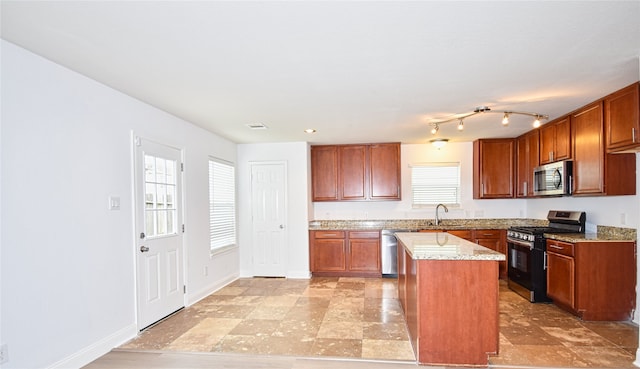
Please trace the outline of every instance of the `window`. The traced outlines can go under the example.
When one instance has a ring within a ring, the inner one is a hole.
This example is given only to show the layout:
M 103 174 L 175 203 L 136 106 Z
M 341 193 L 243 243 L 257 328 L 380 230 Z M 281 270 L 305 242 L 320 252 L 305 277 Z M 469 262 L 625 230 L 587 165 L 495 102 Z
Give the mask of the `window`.
M 450 205 L 459 205 L 460 201 L 460 167 L 459 163 L 430 163 L 426 164 L 417 164 L 411 166 L 412 204 L 413 208 L 434 206 L 440 203 Z
M 176 196 L 177 192 L 176 173 L 177 164 L 176 161 L 150 155 L 144 155 L 145 167 L 145 235 L 149 238 L 173 235 L 177 233 L 177 209 Z
M 210 222 L 210 246 L 211 252 L 225 247 L 234 246 L 236 242 L 235 196 L 235 170 L 233 164 L 217 159 L 209 159 L 209 200 Z

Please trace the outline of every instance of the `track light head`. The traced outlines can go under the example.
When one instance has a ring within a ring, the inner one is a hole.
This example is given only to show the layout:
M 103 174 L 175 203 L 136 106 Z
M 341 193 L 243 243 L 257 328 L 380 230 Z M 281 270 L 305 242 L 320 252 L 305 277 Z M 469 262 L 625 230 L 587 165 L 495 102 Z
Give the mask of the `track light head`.
M 502 125 L 507 126 L 509 123 L 509 117 L 510 113 L 506 112 L 505 111 L 502 121 Z
M 435 135 L 438 132 L 439 128 L 438 124 L 435 124 L 431 130 L 431 133 Z
M 463 131 L 464 129 L 464 124 L 462 119 L 460 119 L 457 127 L 458 131 Z
M 536 116 L 536 118 L 533 123 L 533 127 L 535 128 L 539 128 L 541 125 L 541 120 L 540 122 L 541 117 L 540 116 Z

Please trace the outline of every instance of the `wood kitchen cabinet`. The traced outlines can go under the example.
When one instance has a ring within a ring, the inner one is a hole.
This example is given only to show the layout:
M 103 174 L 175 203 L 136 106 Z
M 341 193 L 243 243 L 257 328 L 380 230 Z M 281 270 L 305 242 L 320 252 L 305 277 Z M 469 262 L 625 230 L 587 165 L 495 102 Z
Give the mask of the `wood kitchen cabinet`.
M 346 145 L 319 145 L 311 147 L 312 201 L 362 201 L 401 200 L 400 147 L 400 143 L 382 143 L 380 144 Z
M 604 138 L 603 101 L 600 100 L 572 113 L 571 118 L 573 150 L 573 195 L 634 195 L 636 190 L 635 161 L 635 154 L 630 153 L 614 154 L 606 154 L 605 149 Z
M 554 240 L 547 240 L 547 294 L 555 303 L 573 311 L 575 310 L 575 293 L 574 289 L 575 283 L 575 268 L 573 244 Z
M 380 231 L 353 231 L 323 230 L 321 231 L 310 231 L 310 268 L 313 276 L 336 276 L 381 277 L 380 238 Z
M 372 200 L 401 200 L 401 190 L 400 144 L 392 144 L 372 144 L 369 146 L 370 154 L 370 185 L 369 198 Z
M 636 246 L 634 241 L 590 241 L 571 243 L 551 239 L 547 239 L 547 295 L 553 300 L 555 304 L 587 321 L 595 320 L 626 321 L 632 319 L 635 308 L 636 295 L 635 291 L 636 281 Z
M 340 199 L 338 192 L 338 146 L 311 146 L 311 153 L 312 189 L 313 197 L 313 201 L 336 201 Z
M 604 98 L 606 149 L 608 153 L 628 150 L 637 151 L 640 147 L 640 83 L 637 82 L 611 94 Z
M 514 180 L 515 176 L 515 139 L 482 139 L 474 141 L 473 148 L 473 199 L 480 199 L 505 198 L 514 198 L 515 192 Z
M 506 230 L 494 229 L 476 229 L 473 233 L 473 242 L 474 242 L 482 246 L 501 253 L 507 256 L 506 235 Z M 507 279 L 507 261 L 499 261 L 499 278 L 503 279 Z
M 535 129 L 517 138 L 516 143 L 517 148 L 516 153 L 516 197 L 523 198 L 534 196 L 533 175 L 533 171 L 535 167 L 539 166 L 539 130 Z
M 545 164 L 555 162 L 561 160 L 571 159 L 572 152 L 571 147 L 571 120 L 569 116 L 565 116 L 543 125 L 539 130 L 539 164 Z

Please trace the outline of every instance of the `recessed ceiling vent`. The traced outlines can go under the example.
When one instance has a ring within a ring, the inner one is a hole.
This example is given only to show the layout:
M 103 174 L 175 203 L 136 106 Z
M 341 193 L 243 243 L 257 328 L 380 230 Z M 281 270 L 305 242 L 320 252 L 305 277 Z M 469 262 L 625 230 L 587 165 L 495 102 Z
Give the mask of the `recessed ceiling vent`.
M 265 125 L 261 123 L 254 123 L 252 124 L 247 124 L 246 126 L 251 129 L 254 130 L 264 130 L 269 128 Z

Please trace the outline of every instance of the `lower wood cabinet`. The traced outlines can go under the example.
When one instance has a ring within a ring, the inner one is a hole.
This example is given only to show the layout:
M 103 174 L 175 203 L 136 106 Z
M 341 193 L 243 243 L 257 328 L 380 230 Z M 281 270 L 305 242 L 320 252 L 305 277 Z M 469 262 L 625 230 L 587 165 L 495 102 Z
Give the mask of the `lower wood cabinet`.
M 635 289 L 636 283 L 636 261 L 635 242 L 585 242 L 571 243 L 554 240 L 547 240 L 547 294 L 556 305 L 588 321 L 625 321 L 633 319 L 636 297 Z
M 380 236 L 380 231 L 326 231 L 310 231 L 310 268 L 313 276 L 346 276 L 381 277 Z

